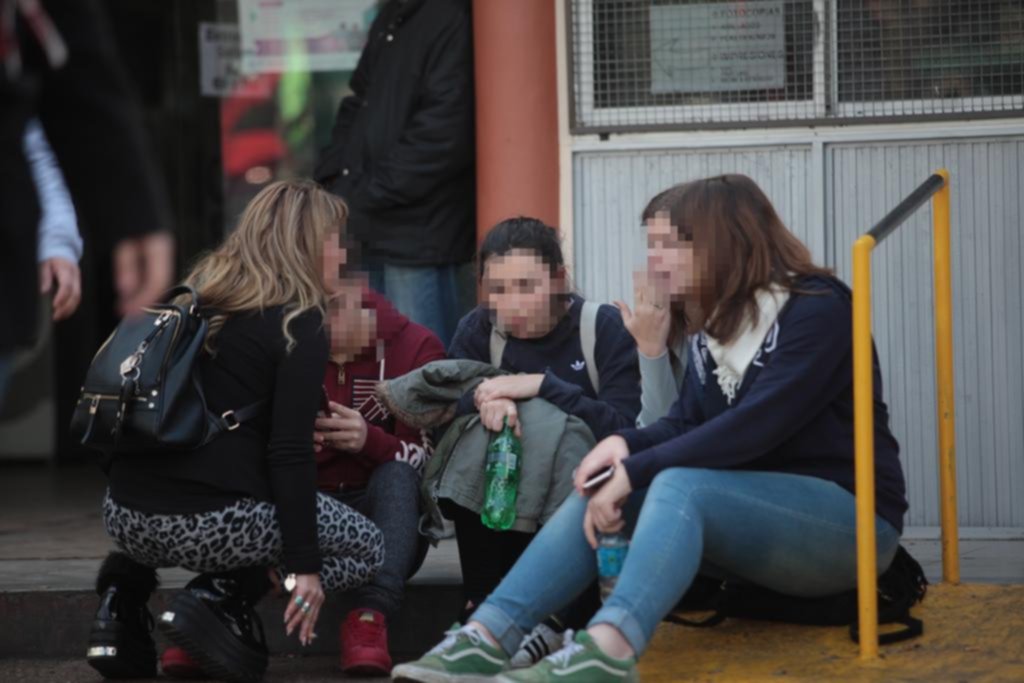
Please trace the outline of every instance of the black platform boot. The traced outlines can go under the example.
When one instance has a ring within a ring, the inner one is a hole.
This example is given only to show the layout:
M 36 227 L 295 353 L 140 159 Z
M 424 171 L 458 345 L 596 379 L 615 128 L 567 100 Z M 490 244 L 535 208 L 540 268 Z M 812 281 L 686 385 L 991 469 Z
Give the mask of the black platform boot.
M 156 676 L 156 647 L 152 636 L 153 620 L 146 604 L 159 583 L 155 569 L 139 564 L 122 552 L 111 552 L 101 566 L 95 589 L 100 596 L 100 605 L 94 619 L 87 650 L 87 662 L 106 678 L 146 678 Z
M 218 574 L 200 574 L 174 597 L 167 609 L 159 617 L 158 624 L 167 637 L 199 664 L 207 675 L 231 682 L 242 683 L 259 680 L 265 672 L 268 664 L 268 654 L 262 624 L 254 609 L 255 604 L 272 588 L 265 568 L 259 567 Z

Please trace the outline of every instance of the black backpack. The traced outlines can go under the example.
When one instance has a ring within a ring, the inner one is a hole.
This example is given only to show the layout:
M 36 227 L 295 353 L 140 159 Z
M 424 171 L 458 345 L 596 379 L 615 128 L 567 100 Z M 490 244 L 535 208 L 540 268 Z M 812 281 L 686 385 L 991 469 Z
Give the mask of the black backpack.
M 233 430 L 259 413 L 266 404 L 266 399 L 219 415 L 209 412 L 198 374 L 198 363 L 209 327 L 208 313 L 201 309 L 197 293 L 190 286 L 179 286 L 167 293 L 164 301 L 123 320 L 96 353 L 89 367 L 70 425 L 70 433 L 84 445 L 110 454 L 160 450 L 190 450 L 204 445 L 223 432 Z
M 674 611 L 665 620 L 674 623 L 697 627 L 711 627 L 719 624 L 727 618 L 733 617 L 811 625 L 850 625 L 850 635 L 854 642 L 859 642 L 857 590 L 816 598 L 802 598 L 785 595 L 755 585 L 728 580 L 720 581 L 699 575 Z M 920 564 L 900 545 L 889 569 L 878 578 L 878 617 L 881 624 L 898 623 L 904 626 L 902 630 L 879 635 L 880 644 L 891 644 L 923 634 L 923 622 L 909 615 L 911 607 L 924 599 L 928 583 Z M 702 620 L 687 619 L 678 612 L 713 611 L 714 615 Z

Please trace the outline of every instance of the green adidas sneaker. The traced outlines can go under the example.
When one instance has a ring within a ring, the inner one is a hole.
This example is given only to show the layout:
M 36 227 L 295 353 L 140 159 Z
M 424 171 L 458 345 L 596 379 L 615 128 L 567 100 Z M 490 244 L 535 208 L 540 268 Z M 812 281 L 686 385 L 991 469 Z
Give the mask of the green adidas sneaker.
M 501 674 L 498 679 L 500 683 L 638 683 L 639 679 L 635 659 L 621 660 L 610 657 L 602 652 L 589 634 L 584 631 L 577 633 L 574 640 L 567 637 L 565 646 L 529 668 L 512 671 Z
M 446 634 L 445 639 L 420 659 L 394 668 L 391 674 L 393 681 L 424 683 L 482 683 L 494 681 L 494 677 L 507 668 L 509 657 L 498 647 L 490 645 L 478 631 L 470 627 L 461 627 L 456 623 Z

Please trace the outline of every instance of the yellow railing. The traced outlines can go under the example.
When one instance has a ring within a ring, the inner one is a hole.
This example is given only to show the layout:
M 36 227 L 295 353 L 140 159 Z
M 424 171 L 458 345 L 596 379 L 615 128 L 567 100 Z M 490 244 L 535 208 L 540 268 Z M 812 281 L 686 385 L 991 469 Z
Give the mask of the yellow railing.
M 878 657 L 877 582 L 877 555 L 875 523 L 873 368 L 871 321 L 871 256 L 873 249 L 931 197 L 933 209 L 935 340 L 939 446 L 939 469 L 942 536 L 943 578 L 946 583 L 959 583 L 953 387 L 952 320 L 950 242 L 950 215 L 949 172 L 941 169 L 931 176 L 873 228 L 856 241 L 853 248 L 853 355 L 858 578 L 860 649 L 863 660 Z

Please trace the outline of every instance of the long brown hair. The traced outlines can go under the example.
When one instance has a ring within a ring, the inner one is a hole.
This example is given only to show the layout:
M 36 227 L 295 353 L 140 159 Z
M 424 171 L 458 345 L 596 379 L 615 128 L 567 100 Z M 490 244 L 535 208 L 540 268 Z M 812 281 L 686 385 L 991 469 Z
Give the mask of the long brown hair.
M 680 240 L 693 241 L 697 259 L 708 277 L 699 287 L 700 306 L 708 317 L 704 325 L 707 334 L 723 343 L 732 341 L 748 317 L 756 324 L 759 312 L 756 293 L 773 285 L 794 291 L 798 279 L 811 275 L 831 275 L 829 270 L 815 265 L 807 247 L 785 227 L 768 198 L 754 181 L 742 174 L 727 174 L 677 185 L 658 194 L 649 202 L 642 215 L 645 222 L 657 215 L 667 215 Z
M 322 277 L 323 248 L 330 231 L 344 229 L 348 213 L 345 202 L 309 181 L 299 179 L 274 182 L 261 190 L 245 209 L 236 228 L 218 248 L 202 257 L 195 265 L 184 282 L 197 289 L 202 304 L 219 311 L 211 320 L 207 349 L 212 351 L 211 342 L 229 314 L 281 305 L 286 306 L 282 330 L 290 351 L 296 343 L 288 328 L 290 322 L 305 311 L 316 309 L 324 314 L 327 296 Z

